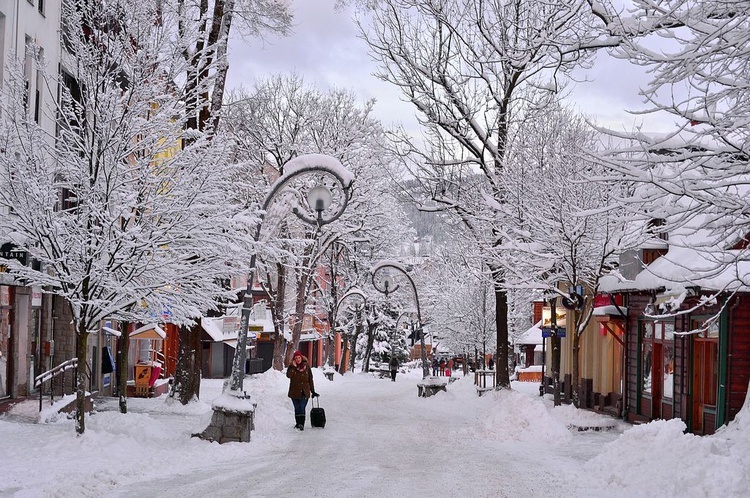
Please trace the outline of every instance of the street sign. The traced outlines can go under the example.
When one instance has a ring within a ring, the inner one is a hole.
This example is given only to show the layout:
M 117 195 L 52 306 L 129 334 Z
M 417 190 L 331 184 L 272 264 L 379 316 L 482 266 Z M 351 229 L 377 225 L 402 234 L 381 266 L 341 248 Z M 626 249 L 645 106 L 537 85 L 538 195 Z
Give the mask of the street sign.
M 553 334 L 553 327 L 542 327 L 542 337 L 545 338 L 553 337 L 555 335 L 558 337 L 566 337 L 566 329 L 563 327 L 555 327 L 556 331 L 556 334 Z

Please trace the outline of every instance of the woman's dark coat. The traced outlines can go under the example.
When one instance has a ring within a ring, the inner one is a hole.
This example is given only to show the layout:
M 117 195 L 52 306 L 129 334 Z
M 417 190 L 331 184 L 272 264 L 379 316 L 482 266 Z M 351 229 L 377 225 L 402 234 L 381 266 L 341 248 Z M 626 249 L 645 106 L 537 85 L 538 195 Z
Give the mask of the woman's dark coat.
M 302 371 L 298 370 L 293 364 L 288 366 L 286 375 L 290 380 L 288 395 L 289 398 L 296 399 L 309 399 L 314 390 L 313 376 L 310 368 L 308 365 L 307 360 L 303 355 L 302 359 L 302 363 L 306 368 Z

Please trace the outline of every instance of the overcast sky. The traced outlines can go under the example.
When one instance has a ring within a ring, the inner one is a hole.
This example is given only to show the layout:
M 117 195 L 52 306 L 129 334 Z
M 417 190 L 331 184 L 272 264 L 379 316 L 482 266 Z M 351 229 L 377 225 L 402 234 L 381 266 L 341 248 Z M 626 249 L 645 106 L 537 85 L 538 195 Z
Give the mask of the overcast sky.
M 372 75 L 377 67 L 368 54 L 367 46 L 358 36 L 358 30 L 351 18 L 351 10 L 340 12 L 334 10 L 334 0 L 293 0 L 295 23 L 294 33 L 287 38 L 267 37 L 263 40 L 233 40 L 230 46 L 230 69 L 228 79 L 229 89 L 241 85 L 251 88 L 256 79 L 280 73 L 287 74 L 295 72 L 304 77 L 305 82 L 322 90 L 333 88 L 351 89 L 363 100 L 376 97 L 375 116 L 386 126 L 400 122 L 409 130 L 417 130 L 414 107 L 402 101 L 394 86 L 379 80 Z M 594 81 L 577 84 L 573 96 L 577 106 L 581 112 L 594 118 L 601 124 L 618 129 L 631 129 L 644 118 L 629 115 L 624 111 L 640 108 L 638 85 L 646 79 L 639 75 L 639 69 L 606 56 L 601 56 L 595 71 L 587 76 Z M 648 123 L 648 131 L 657 131 L 657 125 Z

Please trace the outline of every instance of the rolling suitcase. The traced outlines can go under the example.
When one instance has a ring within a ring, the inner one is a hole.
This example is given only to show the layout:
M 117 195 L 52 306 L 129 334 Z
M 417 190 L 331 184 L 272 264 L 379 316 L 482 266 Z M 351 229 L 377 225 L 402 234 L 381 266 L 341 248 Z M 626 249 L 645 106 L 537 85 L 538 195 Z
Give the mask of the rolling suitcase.
M 310 413 L 311 426 L 314 427 L 324 428 L 326 423 L 326 419 L 325 410 L 319 406 L 319 401 L 317 401 L 317 398 L 313 398 L 313 406 Z

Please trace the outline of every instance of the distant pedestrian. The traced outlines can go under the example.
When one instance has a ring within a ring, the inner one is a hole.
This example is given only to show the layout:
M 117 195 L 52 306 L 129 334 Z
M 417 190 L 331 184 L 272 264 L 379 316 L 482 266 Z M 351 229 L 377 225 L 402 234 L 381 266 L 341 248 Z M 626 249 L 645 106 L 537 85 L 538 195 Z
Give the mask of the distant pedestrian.
M 488 361 L 488 368 L 491 370 L 495 369 L 494 368 L 494 360 L 491 356 Z
M 437 358 L 435 357 L 432 362 L 432 375 L 434 376 L 438 376 L 439 362 Z
M 394 356 L 390 360 L 389 364 L 391 376 L 391 379 L 394 383 L 395 381 L 399 365 L 399 363 L 398 359 Z
M 295 351 L 292 357 L 292 361 L 288 367 L 286 375 L 290 380 L 288 396 L 293 402 L 296 423 L 295 428 L 301 431 L 304 430 L 306 415 L 306 406 L 309 398 L 318 396 L 314 389 L 313 376 L 308 364 L 307 358 L 299 351 Z
M 439 364 L 439 376 L 444 376 L 445 372 L 446 363 L 444 358 L 441 358 Z

